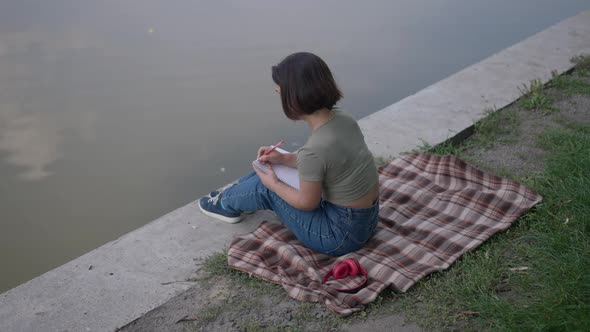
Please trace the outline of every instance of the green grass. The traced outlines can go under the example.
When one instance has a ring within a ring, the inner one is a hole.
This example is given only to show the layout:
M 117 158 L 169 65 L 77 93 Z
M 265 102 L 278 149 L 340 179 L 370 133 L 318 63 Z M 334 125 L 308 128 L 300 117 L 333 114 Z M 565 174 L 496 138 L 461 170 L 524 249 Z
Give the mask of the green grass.
M 410 317 L 428 327 L 438 329 L 455 328 L 475 330 L 558 330 L 577 331 L 590 330 L 590 128 L 571 123 L 564 128 L 546 133 L 540 138 L 540 144 L 550 153 L 544 174 L 526 179 L 525 184 L 544 196 L 544 201 L 522 218 L 508 231 L 493 238 L 475 251 L 467 254 L 450 270 L 425 278 L 410 292 L 401 296 L 403 305 Z
M 483 310 L 490 310 L 490 318 L 501 312 L 506 319 L 491 319 L 492 326 L 513 329 L 523 328 L 569 330 L 590 330 L 590 252 L 590 127 L 579 127 L 574 130 L 568 129 L 549 132 L 542 137 L 541 143 L 550 153 L 545 175 L 536 179 L 532 186 L 545 197 L 545 203 L 531 215 L 528 221 L 530 229 L 526 235 L 535 242 L 516 245 L 513 249 L 525 259 L 531 270 L 514 281 L 515 285 L 525 296 L 517 297 L 512 301 L 501 301 L 485 302 L 478 304 Z
M 564 92 L 568 95 L 586 94 L 590 94 L 590 84 L 585 76 L 578 74 L 572 75 L 566 75 L 554 76 L 551 82 L 549 82 L 548 86 Z
M 568 122 L 559 116 L 556 121 L 563 127 L 541 134 L 538 144 L 549 153 L 544 172 L 539 175 L 531 175 L 517 180 L 541 194 L 545 199 L 506 231 L 492 238 L 475 251 L 464 255 L 450 270 L 426 276 L 410 292 L 396 296 L 397 307 L 388 310 L 393 313 L 402 310 L 410 319 L 434 330 L 505 331 L 525 330 L 590 331 L 590 127 Z M 517 113 L 507 109 L 491 114 L 474 125 L 474 135 L 460 145 L 445 143 L 434 147 L 426 145 L 420 149 L 433 153 L 463 155 L 468 147 L 489 147 L 502 140 L 512 140 L 519 124 Z M 563 95 L 588 94 L 587 84 L 590 71 L 590 57 L 576 59 L 577 66 L 571 75 L 556 76 L 545 88 L 537 81 L 517 105 L 529 109 L 553 110 L 546 89 L 551 88 Z
M 522 90 L 523 96 L 520 101 L 520 106 L 526 109 L 530 110 L 534 110 L 548 112 L 556 111 L 553 107 L 553 102 L 551 98 L 544 93 L 544 87 L 543 83 L 539 80 L 532 80 L 527 88 L 526 84 Z
M 245 286 L 252 288 L 259 294 L 264 294 L 275 293 L 283 289 L 275 284 L 267 282 L 257 278 L 251 277 L 247 274 L 238 270 L 234 269 L 229 266 L 227 261 L 228 259 L 227 252 L 220 252 L 212 255 L 206 259 L 203 265 L 203 268 L 206 274 L 201 280 L 205 282 L 214 282 L 217 278 L 226 277 L 234 287 Z
M 473 134 L 469 140 L 459 144 L 453 143 L 450 139 L 440 144 L 433 146 L 424 140 L 421 146 L 407 153 L 416 152 L 428 152 L 433 154 L 444 155 L 452 154 L 461 157 L 465 157 L 463 152 L 467 149 L 474 146 L 485 148 L 490 148 L 499 143 L 510 143 L 515 140 L 518 129 L 520 123 L 520 119 L 517 113 L 511 110 L 485 110 L 486 116 L 473 124 Z
M 378 156 L 377 156 L 375 157 L 374 158 L 374 162 L 376 167 L 379 168 L 386 165 L 390 160 L 386 158 Z
M 463 149 L 463 147 L 452 143 L 452 142 L 448 140 L 440 144 L 434 146 L 425 141 L 423 141 L 421 146 L 409 152 L 403 153 L 404 154 L 419 152 L 426 152 L 434 154 L 444 155 L 451 154 L 459 154 Z
M 508 143 L 514 140 L 520 121 L 518 113 L 508 110 L 494 111 L 490 110 L 487 112 L 487 116 L 474 124 L 474 130 L 477 134 L 474 140 L 470 140 L 469 144 L 487 148 L 491 147 L 495 144 L 500 143 Z
M 590 76 L 590 55 L 579 55 L 581 56 L 572 57 L 571 62 L 575 64 L 576 71 L 581 75 L 584 76 Z
M 555 72 L 552 72 L 553 78 L 548 84 L 548 87 L 554 88 L 568 95 L 585 94 L 590 94 L 590 56 L 579 56 L 572 58 L 572 61 L 576 66 L 574 71 L 570 74 L 559 75 Z
M 575 65 L 575 71 L 571 74 L 558 75 L 554 70 L 552 79 L 547 85 L 547 87 L 556 89 L 568 95 L 585 94 L 590 94 L 590 56 L 582 55 L 570 59 Z M 546 92 L 545 87 L 540 80 L 532 80 L 527 87 L 525 84 L 521 90 L 523 95 L 518 104 L 524 108 L 530 110 L 542 111 L 546 113 L 557 111 L 553 104 L 553 100 Z

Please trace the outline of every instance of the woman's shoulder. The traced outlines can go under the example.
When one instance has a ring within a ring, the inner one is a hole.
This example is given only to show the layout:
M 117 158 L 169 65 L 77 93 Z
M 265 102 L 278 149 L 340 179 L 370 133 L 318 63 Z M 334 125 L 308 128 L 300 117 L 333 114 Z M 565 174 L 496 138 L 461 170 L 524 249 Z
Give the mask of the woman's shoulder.
M 349 130 L 358 126 L 357 121 L 353 114 L 347 111 L 340 109 L 334 109 L 334 115 L 331 122 L 328 127 L 333 131 L 334 130 L 340 131 L 341 130 Z
M 353 114 L 347 111 L 342 109 L 339 107 L 334 107 L 333 109 L 335 116 L 337 116 L 351 119 L 355 121 L 356 121 L 356 119 L 353 115 Z
M 339 109 L 335 111 L 334 117 L 337 117 L 336 121 L 332 124 L 333 130 L 349 132 L 352 131 L 356 131 L 360 130 L 357 119 L 352 113 Z

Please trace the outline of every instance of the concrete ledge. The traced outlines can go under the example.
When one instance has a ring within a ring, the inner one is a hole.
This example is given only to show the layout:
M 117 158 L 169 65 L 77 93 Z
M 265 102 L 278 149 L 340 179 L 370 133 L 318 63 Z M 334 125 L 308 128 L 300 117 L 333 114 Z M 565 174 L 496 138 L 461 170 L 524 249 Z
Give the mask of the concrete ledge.
M 0 295 L 0 331 L 112 331 L 125 325 L 192 286 L 187 281 L 197 269 L 198 260 L 227 246 L 234 234 L 247 232 L 254 229 L 262 219 L 277 220 L 271 212 L 258 213 L 239 224 L 231 225 L 211 220 L 200 213 L 197 203 L 193 202 L 55 269 Z M 590 53 L 590 10 L 564 21 L 431 86 L 359 121 L 373 154 L 385 157 L 395 157 L 401 152 L 411 150 L 425 141 L 431 144 L 437 144 L 470 126 L 484 115 L 485 109 L 500 108 L 512 102 L 520 96 L 518 88 L 533 79 L 549 80 L 552 69 L 561 72 L 571 69 L 570 57 L 584 53 Z
M 225 248 L 234 235 L 251 231 L 263 220 L 277 220 L 273 213 L 267 212 L 260 213 L 234 225 L 212 220 L 200 212 L 197 202 L 193 202 L 57 268 L 0 295 L 0 331 L 112 331 L 127 324 L 192 286 L 192 282 L 187 282 L 197 270 L 202 259 Z

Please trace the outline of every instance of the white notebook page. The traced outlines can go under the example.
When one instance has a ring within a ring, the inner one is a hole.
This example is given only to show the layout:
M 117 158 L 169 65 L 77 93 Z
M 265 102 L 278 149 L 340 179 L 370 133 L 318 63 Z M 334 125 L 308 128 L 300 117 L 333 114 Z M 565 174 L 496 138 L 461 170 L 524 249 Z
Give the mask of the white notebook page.
M 288 166 L 282 165 L 271 165 L 278 179 L 282 182 L 288 185 L 297 190 L 299 190 L 299 177 L 297 169 Z M 264 172 L 266 172 L 266 166 L 257 160 L 255 160 L 254 163 L 255 166 Z M 278 148 L 275 150 L 281 153 L 289 153 L 288 151 Z

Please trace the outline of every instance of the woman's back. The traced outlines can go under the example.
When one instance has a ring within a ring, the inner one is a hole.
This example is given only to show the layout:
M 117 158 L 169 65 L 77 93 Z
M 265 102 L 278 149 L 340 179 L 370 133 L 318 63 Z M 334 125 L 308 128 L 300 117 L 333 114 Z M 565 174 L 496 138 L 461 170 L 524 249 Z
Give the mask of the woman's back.
M 333 110 L 333 116 L 328 121 L 314 131 L 305 145 L 298 151 L 297 160 L 297 166 L 301 179 L 308 181 L 322 181 L 323 198 L 335 204 L 346 206 L 366 196 L 374 190 L 378 182 L 378 177 L 373 157 L 365 143 L 362 133 L 355 119 L 349 114 L 340 110 Z M 366 199 L 371 203 L 375 198 L 376 194 Z

